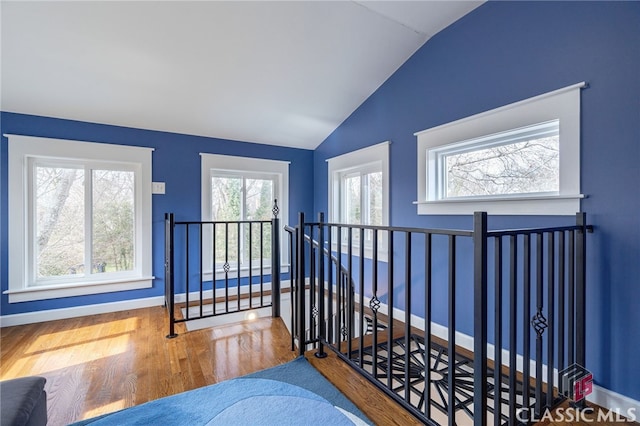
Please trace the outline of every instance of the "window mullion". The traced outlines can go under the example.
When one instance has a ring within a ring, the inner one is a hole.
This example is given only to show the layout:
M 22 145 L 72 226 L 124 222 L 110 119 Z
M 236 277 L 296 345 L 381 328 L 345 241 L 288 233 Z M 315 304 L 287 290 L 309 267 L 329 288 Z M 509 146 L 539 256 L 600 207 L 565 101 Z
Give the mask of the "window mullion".
M 84 180 L 85 218 L 84 222 L 85 226 L 84 233 L 85 247 L 84 272 L 85 276 L 89 276 L 92 274 L 93 256 L 92 250 L 93 244 L 93 171 L 91 166 L 85 166 L 84 173 Z
M 27 186 L 28 194 L 28 209 L 29 213 L 27 230 L 25 229 L 29 246 L 28 249 L 28 268 L 27 285 L 36 284 L 37 279 L 38 257 L 37 240 L 38 231 L 37 227 L 38 225 L 36 208 L 37 204 L 36 176 L 37 170 L 35 159 L 29 159 L 28 164 L 29 165 Z
M 247 208 L 247 185 L 246 181 L 247 179 L 246 175 L 242 175 L 241 200 L 241 214 L 240 220 L 246 220 Z M 238 233 L 240 252 L 240 265 L 244 267 L 245 261 L 245 227 L 242 223 L 239 227 L 239 233 Z
M 360 173 L 360 221 L 362 225 L 368 224 L 368 212 L 367 208 L 368 202 L 368 178 L 366 173 Z

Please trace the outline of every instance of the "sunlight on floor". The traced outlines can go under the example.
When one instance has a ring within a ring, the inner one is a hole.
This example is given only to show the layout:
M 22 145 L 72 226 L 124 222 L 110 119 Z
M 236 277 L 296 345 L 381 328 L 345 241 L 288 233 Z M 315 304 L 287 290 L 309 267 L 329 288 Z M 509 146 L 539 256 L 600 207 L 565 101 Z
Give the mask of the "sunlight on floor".
M 109 413 L 123 409 L 127 407 L 124 399 L 120 399 L 120 400 L 112 402 L 96 408 L 86 411 L 83 416 L 83 419 L 87 419 L 101 415 Z
M 16 363 L 10 366 L 4 365 L 0 376 L 2 380 L 22 376 L 24 371 L 28 371 L 32 375 L 41 375 L 58 370 L 81 365 L 104 358 L 123 354 L 128 351 L 130 343 L 130 334 L 136 330 L 139 325 L 139 321 L 136 317 L 79 328 L 71 332 L 67 330 L 58 332 L 39 335 L 28 348 Z
M 29 354 L 52 350 L 61 347 L 67 347 L 84 342 L 90 342 L 103 338 L 95 336 L 104 336 L 106 331 L 108 335 L 129 333 L 135 330 L 139 327 L 139 321 L 137 317 L 103 323 L 85 327 L 74 329 L 72 334 L 67 330 L 41 335 L 37 337 L 25 353 Z

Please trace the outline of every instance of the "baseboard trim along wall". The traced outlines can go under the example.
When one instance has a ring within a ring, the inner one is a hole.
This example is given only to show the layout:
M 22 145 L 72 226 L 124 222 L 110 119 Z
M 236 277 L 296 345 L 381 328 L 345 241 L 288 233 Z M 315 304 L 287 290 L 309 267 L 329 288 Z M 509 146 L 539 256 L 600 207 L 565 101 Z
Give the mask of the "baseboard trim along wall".
M 0 327 L 5 327 L 58 320 L 107 313 L 136 309 L 164 305 L 164 296 L 157 296 L 155 297 L 97 304 L 65 308 L 30 312 L 10 315 L 0 316 Z
M 143 308 L 158 306 L 164 305 L 164 295 L 146 298 L 73 307 L 0 316 L 0 327 L 6 327 L 71 318 Z M 186 302 L 186 294 L 182 293 L 175 296 L 175 303 Z M 289 289 L 290 285 L 290 280 L 283 280 L 281 283 L 281 290 Z M 196 300 L 199 296 L 199 292 L 189 292 L 189 300 Z M 241 295 L 249 293 L 249 286 L 241 286 Z M 224 296 L 224 289 L 216 289 L 216 297 L 220 297 Z M 263 284 L 264 291 L 271 291 L 271 282 Z M 212 290 L 204 291 L 204 298 L 210 298 L 212 294 Z M 255 291 L 259 288 L 259 284 L 253 284 L 253 290 Z

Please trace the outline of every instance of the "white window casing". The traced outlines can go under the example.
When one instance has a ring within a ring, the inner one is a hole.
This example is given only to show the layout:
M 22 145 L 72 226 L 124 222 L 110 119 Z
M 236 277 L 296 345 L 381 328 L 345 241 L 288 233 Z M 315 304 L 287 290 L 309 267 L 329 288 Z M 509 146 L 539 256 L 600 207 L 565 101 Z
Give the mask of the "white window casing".
M 8 134 L 8 146 L 9 260 L 9 283 L 7 293 L 11 303 L 148 288 L 153 286 L 152 265 L 152 201 L 151 192 L 152 148 L 139 147 Z M 135 177 L 134 192 L 134 264 L 131 270 L 74 276 L 64 275 L 54 279 L 40 280 L 36 278 L 35 259 L 35 220 L 32 209 L 34 193 L 32 171 L 36 164 L 58 164 L 80 165 L 90 168 L 99 168 L 134 172 Z
M 580 200 L 585 197 L 580 191 L 580 92 L 587 84 L 583 82 L 534 97 L 415 133 L 417 140 L 418 173 L 417 180 L 417 214 L 471 214 L 475 211 L 484 211 L 496 215 L 573 215 L 580 210 Z M 510 194 L 485 196 L 468 196 L 457 198 L 446 198 L 442 193 L 444 175 L 442 169 L 435 160 L 440 152 L 454 151 L 459 147 L 473 146 L 477 141 L 479 148 L 494 135 L 498 138 L 514 130 L 530 128 L 554 121 L 559 122 L 559 190 L 554 192 Z
M 269 179 L 273 178 L 275 182 L 274 196 L 278 203 L 280 223 L 281 261 L 281 272 L 287 272 L 286 268 L 288 264 L 288 253 L 284 231 L 284 226 L 288 224 L 289 206 L 289 168 L 290 162 L 284 161 L 205 153 L 200 153 L 201 159 L 201 213 L 202 221 L 211 221 L 212 215 L 211 209 L 212 203 L 212 195 L 211 180 L 213 176 L 227 176 L 231 177 L 240 176 L 247 178 Z M 211 240 L 211 227 L 204 227 L 203 232 L 204 243 L 203 254 L 205 262 L 202 280 L 209 281 L 216 279 L 224 279 L 225 274 L 220 265 L 216 269 L 214 278 L 214 265 L 212 265 Z M 230 263 L 229 277 L 237 277 L 237 263 Z M 247 265 L 241 265 L 240 277 L 249 277 L 249 271 Z M 255 262 L 252 266 L 252 275 L 259 275 L 260 267 L 259 263 Z M 262 272 L 269 274 L 272 266 L 264 264 Z
M 382 209 L 381 226 L 389 226 L 389 207 L 390 203 L 389 192 L 389 158 L 390 142 L 386 141 L 374 145 L 331 158 L 326 160 L 328 164 L 328 221 L 335 223 L 343 223 L 347 222 L 342 216 L 344 209 L 345 198 L 342 192 L 342 184 L 345 177 L 358 174 L 363 176 L 369 173 L 381 172 L 382 180 Z M 381 233 L 378 252 L 380 260 L 386 260 L 386 233 Z M 372 258 L 371 246 L 365 245 L 365 254 L 366 258 Z M 361 194 L 361 200 L 366 198 L 367 194 Z M 346 253 L 346 242 L 343 240 L 343 247 Z M 362 216 L 365 209 L 361 209 Z M 355 242 L 354 248 L 359 244 Z

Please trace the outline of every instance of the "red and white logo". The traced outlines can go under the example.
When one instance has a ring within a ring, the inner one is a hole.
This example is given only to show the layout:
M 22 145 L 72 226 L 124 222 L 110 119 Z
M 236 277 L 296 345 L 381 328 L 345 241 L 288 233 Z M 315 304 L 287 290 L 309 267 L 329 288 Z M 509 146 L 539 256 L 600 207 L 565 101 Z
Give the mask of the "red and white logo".
M 559 393 L 576 402 L 580 401 L 593 392 L 593 374 L 583 367 L 577 364 L 573 364 L 559 372 Z

